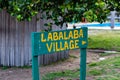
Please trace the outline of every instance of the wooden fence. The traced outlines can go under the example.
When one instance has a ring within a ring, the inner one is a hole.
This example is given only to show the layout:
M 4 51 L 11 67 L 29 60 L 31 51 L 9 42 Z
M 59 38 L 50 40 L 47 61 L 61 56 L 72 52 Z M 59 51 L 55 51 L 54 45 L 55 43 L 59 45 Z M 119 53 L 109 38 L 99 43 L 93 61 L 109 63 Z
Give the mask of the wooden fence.
M 43 27 L 45 22 L 48 22 L 45 20 L 38 20 L 36 19 L 40 17 L 40 14 L 36 15 L 38 16 L 33 17 L 32 21 L 29 22 L 27 21 L 18 22 L 15 18 L 10 16 L 5 10 L 2 10 L 0 13 L 0 66 L 20 66 L 31 65 L 31 32 L 34 32 L 44 30 L 45 27 Z M 53 54 L 40 56 L 39 61 L 39 63 L 44 65 L 49 64 L 53 62 L 55 62 L 61 59 L 69 58 L 68 57 L 68 51 L 63 51 L 65 52 L 60 52 Z M 57 28 L 54 24 L 53 29 L 56 30 L 61 30 L 58 26 Z

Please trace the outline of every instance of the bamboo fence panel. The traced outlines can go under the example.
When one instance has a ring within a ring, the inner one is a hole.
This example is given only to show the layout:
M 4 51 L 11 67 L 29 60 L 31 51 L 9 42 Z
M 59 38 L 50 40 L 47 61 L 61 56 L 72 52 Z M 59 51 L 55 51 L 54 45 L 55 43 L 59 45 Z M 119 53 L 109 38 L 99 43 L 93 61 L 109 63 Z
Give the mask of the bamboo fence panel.
M 36 19 L 40 17 L 40 12 L 37 16 L 33 17 L 32 21 L 29 22 L 27 21 L 18 22 L 15 18 L 10 16 L 5 10 L 2 10 L 0 13 L 0 66 L 20 66 L 31 65 L 31 32 L 38 32 L 45 29 L 44 27 L 44 23 L 47 22 L 46 20 L 38 20 Z M 60 52 L 53 54 L 39 56 L 39 64 L 46 65 L 57 61 L 63 59 L 68 58 L 68 51 L 62 51 L 64 52 Z M 60 27 L 53 26 L 53 30 L 63 30 L 59 28 Z M 48 21 L 49 22 L 49 19 Z

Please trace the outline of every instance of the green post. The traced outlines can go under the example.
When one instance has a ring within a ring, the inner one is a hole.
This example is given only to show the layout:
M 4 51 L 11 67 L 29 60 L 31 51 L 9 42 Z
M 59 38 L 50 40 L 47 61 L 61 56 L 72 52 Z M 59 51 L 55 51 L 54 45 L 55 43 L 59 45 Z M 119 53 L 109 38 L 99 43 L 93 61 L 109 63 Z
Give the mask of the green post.
M 80 58 L 81 56 L 80 65 L 80 80 L 86 80 L 86 48 L 81 48 L 80 51 L 81 55 Z
M 33 56 L 32 59 L 32 70 L 33 80 L 39 80 L 39 71 L 38 60 L 38 56 Z
M 32 80 L 39 80 L 39 70 L 38 59 L 38 55 L 34 55 L 36 54 L 35 49 L 35 43 L 34 34 L 32 34 L 32 77 L 33 75 Z

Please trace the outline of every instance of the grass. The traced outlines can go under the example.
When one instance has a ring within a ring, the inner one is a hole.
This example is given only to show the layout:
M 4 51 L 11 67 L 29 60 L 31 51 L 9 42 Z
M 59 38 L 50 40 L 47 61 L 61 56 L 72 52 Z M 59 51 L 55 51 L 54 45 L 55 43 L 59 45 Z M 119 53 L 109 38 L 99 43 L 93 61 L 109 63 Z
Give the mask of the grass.
M 94 80 L 120 80 L 120 56 L 116 56 L 118 57 L 109 58 L 105 60 L 98 62 L 91 63 L 87 65 L 87 76 L 89 76 L 90 78 L 90 76 L 94 77 Z M 93 30 L 93 31 L 92 35 L 90 32 L 89 35 L 88 41 L 89 43 L 88 48 L 91 49 L 98 49 L 113 50 L 120 51 L 120 32 L 116 30 L 111 30 L 113 31 L 107 30 Z M 42 80 L 55 80 L 56 78 L 65 77 L 70 78 L 67 80 L 72 80 L 74 78 L 79 78 L 80 74 L 79 76 L 79 69 L 74 69 L 76 70 L 66 70 L 63 72 L 64 71 L 59 72 L 55 72 L 46 74 L 43 78 L 42 76 Z M 99 56 L 106 56 L 110 54 L 106 53 L 107 54 L 102 54 Z
M 120 56 L 116 57 L 102 61 L 94 63 L 89 64 L 88 67 L 88 71 L 89 75 L 93 76 L 94 74 L 91 74 L 90 71 L 92 69 L 96 69 L 96 68 L 100 70 L 101 71 L 98 71 L 99 73 L 100 74 L 96 76 L 95 74 L 95 79 L 96 80 L 120 80 L 120 74 L 119 76 L 120 72 L 120 68 L 119 70 L 120 64 Z
M 120 52 L 116 53 L 99 53 L 99 56 L 102 57 L 112 55 L 116 54 L 120 54 Z
M 12 68 L 17 68 L 26 69 L 30 69 L 32 67 L 30 66 L 17 67 L 12 67 L 4 66 L 0 66 L 0 69 L 5 70 Z
M 42 80 L 55 80 L 56 78 L 67 77 L 69 80 L 72 78 L 80 77 L 79 76 L 79 69 L 75 69 L 77 70 L 67 70 L 59 72 L 55 72 L 49 73 L 42 77 Z M 73 73 L 74 73 L 74 74 L 73 75 Z M 68 78 L 68 77 L 69 77 L 70 78 Z
M 77 56 L 73 55 L 69 55 L 70 58 L 79 58 Z
M 3 67 L 0 67 L 2 70 L 6 70 L 10 68 L 11 67 L 5 66 L 1 66 Z
M 111 50 L 115 50 L 120 51 L 120 32 L 117 30 L 109 31 L 111 30 L 103 30 L 101 31 L 100 29 L 99 31 L 95 31 L 93 35 L 93 32 L 91 35 L 89 32 L 89 36 L 88 40 L 89 44 L 88 43 L 88 48 L 93 49 L 102 49 Z

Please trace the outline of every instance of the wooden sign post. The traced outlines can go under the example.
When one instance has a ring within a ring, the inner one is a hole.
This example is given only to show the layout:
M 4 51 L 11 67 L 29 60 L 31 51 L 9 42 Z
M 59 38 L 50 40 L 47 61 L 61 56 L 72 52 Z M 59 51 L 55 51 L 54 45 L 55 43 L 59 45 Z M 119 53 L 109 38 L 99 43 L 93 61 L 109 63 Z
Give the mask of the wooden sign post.
M 80 71 L 80 80 L 86 80 L 86 50 L 88 43 L 87 39 L 87 35 L 88 29 L 85 27 L 81 27 L 83 28 L 75 29 L 65 30 L 59 31 L 43 32 L 33 32 L 32 35 L 32 76 L 33 80 L 39 80 L 39 73 L 38 58 L 39 55 L 48 54 L 55 52 L 58 52 L 68 50 L 80 49 L 81 56 Z

